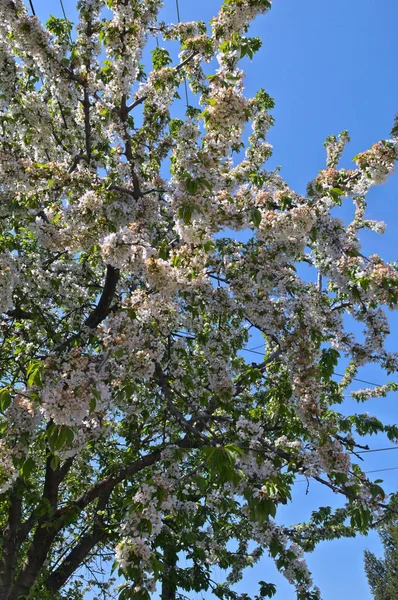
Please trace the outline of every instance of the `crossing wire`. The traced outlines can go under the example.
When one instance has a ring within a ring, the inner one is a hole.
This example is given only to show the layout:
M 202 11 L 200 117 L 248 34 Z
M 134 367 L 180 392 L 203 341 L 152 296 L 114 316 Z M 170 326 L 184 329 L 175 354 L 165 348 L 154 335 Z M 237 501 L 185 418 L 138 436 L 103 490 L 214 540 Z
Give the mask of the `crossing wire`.
M 376 383 L 354 377 L 353 380 L 359 382 L 363 383 L 377 387 L 381 387 L 381 384 Z M 264 356 L 264 352 L 260 352 L 256 351 L 253 347 L 253 349 L 242 349 L 243 352 L 246 352 L 254 354 L 261 356 Z M 194 337 L 188 336 L 185 332 L 181 331 L 176 333 L 182 337 L 185 337 L 192 340 L 195 338 Z M 336 376 L 340 377 L 344 377 L 344 375 L 340 373 L 334 372 L 333 374 Z M 256 348 L 262 348 L 262 344 L 261 346 L 257 346 Z
M 69 21 L 68 20 L 64 6 L 63 0 L 60 0 L 60 4 L 65 21 Z M 71 43 L 73 43 L 72 35 L 70 29 L 69 31 L 69 38 Z
M 187 80 L 184 74 L 184 84 L 185 92 L 186 104 L 187 108 L 189 104 L 188 97 L 188 93 Z M 179 0 L 176 0 L 176 7 L 178 24 L 180 24 L 181 20 L 180 17 Z
M 32 12 L 33 16 L 36 16 L 35 10 L 33 4 L 32 0 L 29 0 L 30 5 Z
M 392 446 L 390 447 L 373 449 L 369 449 L 356 452 L 356 454 L 360 454 L 377 452 L 394 450 L 398 450 L 398 446 Z
M 60 3 L 63 14 L 65 20 L 67 20 L 67 18 L 63 2 L 63 0 L 60 0 Z
M 386 468 L 373 470 L 365 471 L 362 473 L 367 474 L 376 473 L 390 471 L 394 470 L 398 470 L 398 467 L 392 467 L 390 468 Z M 297 480 L 296 483 L 308 483 L 308 480 L 306 479 L 299 479 L 301 480 Z
M 354 377 L 353 380 L 370 385 L 377 387 L 381 387 L 381 384 L 376 383 Z M 253 349 L 243 349 L 242 351 L 262 356 L 264 356 L 264 352 L 259 352 Z M 340 377 L 344 377 L 344 375 L 340 373 L 334 372 L 333 374 Z M 259 348 L 263 346 L 258 346 L 258 348 Z

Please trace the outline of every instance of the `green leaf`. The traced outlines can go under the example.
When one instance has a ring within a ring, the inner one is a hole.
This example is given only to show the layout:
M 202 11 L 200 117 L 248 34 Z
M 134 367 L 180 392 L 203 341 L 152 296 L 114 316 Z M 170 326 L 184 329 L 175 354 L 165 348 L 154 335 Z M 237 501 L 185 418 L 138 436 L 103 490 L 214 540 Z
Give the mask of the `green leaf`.
M 192 217 L 195 211 L 195 206 L 193 205 L 183 205 L 185 206 L 181 206 L 178 210 L 178 217 L 183 220 L 184 224 L 189 226 L 192 222 Z
M 73 442 L 75 435 L 74 430 L 67 426 L 59 426 L 52 424 L 47 431 L 47 442 L 51 452 L 53 453 L 62 449 L 64 446 L 69 445 Z
M 277 505 L 275 501 L 269 498 L 265 497 L 258 497 L 248 500 L 249 514 L 251 519 L 256 522 L 263 522 L 269 519 L 270 516 L 275 517 L 276 515 Z
M 35 462 L 32 457 L 28 457 L 25 461 L 20 469 L 20 473 L 22 478 L 27 479 L 31 473 L 35 465 Z
M 253 223 L 255 227 L 259 227 L 260 224 L 262 219 L 262 215 L 260 210 L 256 207 L 254 207 L 250 209 L 250 219 L 252 223 Z
M 241 448 L 233 444 L 229 444 L 225 446 L 224 445 L 224 450 L 227 450 L 235 454 L 242 455 L 243 455 L 247 453 Z
M 53 471 L 55 471 L 58 469 L 60 462 L 60 457 L 57 455 L 53 455 L 50 464 L 50 466 Z
M 9 407 L 11 403 L 12 399 L 9 390 L 6 388 L 4 388 L 0 390 L 0 412 L 4 414 L 4 413 Z
M 274 596 L 276 593 L 277 589 L 275 584 L 271 583 L 267 583 L 263 581 L 259 581 L 260 589 L 260 598 L 266 597 L 270 598 Z
M 151 51 L 152 57 L 152 62 L 154 70 L 158 70 L 172 63 L 172 60 L 170 56 L 168 51 L 164 48 L 158 47 Z
M 43 365 L 41 361 L 37 360 L 33 360 L 28 366 L 27 371 L 28 383 L 29 387 L 42 387 L 43 381 Z

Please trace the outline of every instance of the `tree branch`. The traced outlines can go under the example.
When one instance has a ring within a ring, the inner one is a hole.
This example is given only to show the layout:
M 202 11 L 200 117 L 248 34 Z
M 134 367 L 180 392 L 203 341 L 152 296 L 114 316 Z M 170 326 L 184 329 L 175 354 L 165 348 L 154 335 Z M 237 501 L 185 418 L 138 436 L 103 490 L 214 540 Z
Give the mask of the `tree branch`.
M 176 408 L 173 402 L 172 395 L 172 390 L 168 381 L 159 363 L 155 363 L 155 373 L 157 377 L 162 391 L 167 403 L 167 405 L 172 415 L 174 415 L 183 427 L 183 428 L 187 430 L 207 443 L 211 443 L 210 442 L 209 438 L 205 435 L 190 422 L 186 420 L 182 413 Z
M 14 565 L 16 561 L 19 548 L 18 539 L 18 531 L 21 524 L 22 506 L 22 497 L 18 489 L 18 481 L 10 495 L 10 501 L 7 524 L 3 531 L 2 537 L 3 539 L 3 549 L 0 564 L 0 598 L 9 589 L 12 578 Z
M 71 505 L 82 510 L 94 500 L 109 493 L 120 483 L 125 479 L 134 475 L 147 467 L 152 465 L 160 460 L 162 450 L 158 449 L 135 461 L 134 461 L 122 469 L 116 474 L 110 476 L 94 484 L 80 496 L 76 500 L 71 503 Z M 54 520 L 60 517 L 65 511 L 64 507 L 62 510 L 58 510 L 54 515 Z
M 135 165 L 133 153 L 132 148 L 131 136 L 129 131 L 128 120 L 128 114 L 127 99 L 126 95 L 123 94 L 120 109 L 120 119 L 122 123 L 124 136 L 125 150 L 125 155 L 129 163 L 131 168 L 131 172 L 133 183 L 133 196 L 135 200 L 141 199 L 142 195 L 140 188 L 139 180 L 135 171 Z
M 105 478 L 94 484 L 80 496 L 71 503 L 71 507 L 75 507 L 82 510 L 96 499 L 107 494 L 115 488 L 120 483 L 138 473 L 147 467 L 151 466 L 160 460 L 162 449 L 158 449 L 134 461 L 115 474 Z M 194 443 L 191 436 L 187 435 L 183 438 L 172 443 L 174 446 L 178 446 L 179 448 L 190 449 L 203 446 L 203 442 L 197 441 Z M 65 507 L 56 511 L 53 517 L 54 521 L 65 513 Z
M 96 307 L 93 311 L 87 318 L 85 322 L 85 325 L 94 330 L 106 317 L 109 313 L 109 311 L 116 289 L 117 284 L 119 280 L 120 274 L 119 270 L 110 265 L 107 265 L 107 269 L 105 282 L 101 297 Z
M 85 147 L 86 151 L 87 163 L 90 163 L 91 159 L 91 135 L 90 112 L 90 101 L 87 86 L 84 89 L 84 98 L 82 102 L 83 103 L 84 115 L 85 137 Z
M 183 61 L 174 67 L 174 69 L 177 73 L 179 71 L 191 61 L 198 53 L 197 51 L 194 51 Z M 132 111 L 135 107 L 143 103 L 148 97 L 147 95 L 141 97 L 136 100 L 130 105 L 126 108 L 128 112 Z
M 81 537 L 76 545 L 70 552 L 59 567 L 51 573 L 47 581 L 46 586 L 51 592 L 59 591 L 65 585 L 67 581 L 80 566 L 90 552 L 103 538 L 106 534 L 104 527 L 104 522 L 103 515 L 98 514 L 105 509 L 112 491 L 111 490 L 99 499 L 96 509 L 96 515 L 94 521 L 94 526 L 91 532 Z
M 49 550 L 62 525 L 56 527 L 51 518 L 56 510 L 58 501 L 58 494 L 59 486 L 69 470 L 73 462 L 73 458 L 69 458 L 64 464 L 56 470 L 52 469 L 50 457 L 48 457 L 46 464 L 46 473 L 42 500 L 48 508 L 45 516 L 41 517 L 38 521 L 35 533 L 26 557 L 25 563 L 16 580 L 11 590 L 7 600 L 18 600 L 27 596 L 31 588 L 34 584 L 47 556 Z M 12 567 L 15 569 L 15 562 Z

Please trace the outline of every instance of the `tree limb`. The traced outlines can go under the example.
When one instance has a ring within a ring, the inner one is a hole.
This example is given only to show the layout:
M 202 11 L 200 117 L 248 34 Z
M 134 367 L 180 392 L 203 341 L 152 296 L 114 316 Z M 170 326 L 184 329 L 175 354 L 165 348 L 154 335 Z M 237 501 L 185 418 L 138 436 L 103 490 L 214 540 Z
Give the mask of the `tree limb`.
M 18 539 L 18 532 L 21 524 L 22 506 L 22 497 L 18 488 L 18 481 L 14 487 L 10 495 L 10 501 L 7 524 L 3 531 L 2 537 L 3 539 L 3 546 L 2 555 L 0 563 L 0 598 L 9 589 L 12 578 L 14 565 L 16 561 L 19 548 Z
M 194 51 L 183 61 L 174 67 L 174 69 L 177 73 L 179 71 L 191 61 L 198 53 L 197 51 Z M 141 97 L 136 100 L 130 105 L 126 108 L 128 112 L 132 111 L 135 107 L 143 103 L 148 97 L 147 95 Z
M 46 515 L 38 520 L 37 526 L 23 567 L 10 591 L 7 600 L 16 600 L 27 597 L 39 574 L 45 561 L 50 548 L 62 525 L 56 527 L 52 521 L 51 517 L 56 510 L 57 506 L 59 485 L 66 475 L 72 464 L 73 458 L 68 459 L 63 466 L 55 470 L 51 466 L 51 461 L 48 457 L 46 464 L 46 473 L 42 500 L 48 507 Z M 15 568 L 15 562 L 12 567 Z
M 91 532 L 81 537 L 76 545 L 66 557 L 62 563 L 56 570 L 52 572 L 47 581 L 46 586 L 51 592 L 59 591 L 65 585 L 67 581 L 80 566 L 92 549 L 102 540 L 106 533 L 104 527 L 104 522 L 103 515 L 98 514 L 106 508 L 112 490 L 109 490 L 104 496 L 100 497 L 96 509 L 96 515 L 94 521 L 94 526 Z
M 120 274 L 120 270 L 110 265 L 107 265 L 106 277 L 104 287 L 99 301 L 96 307 L 90 315 L 86 318 L 85 325 L 93 330 L 104 320 L 109 313 L 109 311 L 116 289 L 117 284 L 119 280 Z

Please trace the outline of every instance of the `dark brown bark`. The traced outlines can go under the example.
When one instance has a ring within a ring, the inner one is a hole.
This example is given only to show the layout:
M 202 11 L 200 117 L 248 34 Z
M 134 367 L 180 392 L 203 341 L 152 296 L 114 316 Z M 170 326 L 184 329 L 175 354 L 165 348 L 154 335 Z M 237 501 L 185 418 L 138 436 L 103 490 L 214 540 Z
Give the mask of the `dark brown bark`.
M 119 280 L 120 272 L 119 270 L 110 265 L 107 265 L 106 277 L 104 287 L 97 306 L 85 321 L 85 325 L 93 329 L 94 329 L 105 319 L 108 314 L 116 291 L 116 287 Z
M 10 496 L 10 502 L 8 514 L 8 521 L 2 535 L 3 541 L 3 549 L 0 564 L 0 599 L 5 598 L 9 590 L 12 580 L 19 547 L 18 538 L 19 528 L 21 524 L 22 506 L 22 498 L 17 488 L 17 484 Z
M 56 470 L 51 469 L 51 460 L 47 461 L 43 498 L 48 503 L 49 509 L 47 515 L 37 520 L 30 518 L 20 526 L 21 534 L 16 545 L 17 551 L 20 543 L 36 525 L 36 529 L 23 567 L 10 590 L 2 592 L 0 587 L 0 600 L 21 600 L 27 597 L 31 589 L 36 582 L 45 561 L 57 535 L 63 528 L 62 516 L 69 508 L 57 509 L 59 485 L 66 475 L 74 459 L 68 459 L 63 466 Z M 126 466 L 116 474 L 103 479 L 90 487 L 68 507 L 82 510 L 94 501 L 98 499 L 97 513 L 106 503 L 111 493 L 118 484 L 159 461 L 161 457 L 161 449 L 158 449 Z M 49 589 L 59 591 L 73 573 L 78 569 L 94 547 L 103 540 L 104 532 L 101 519 L 97 518 L 91 532 L 82 537 L 57 570 L 50 575 L 49 584 Z M 194 440 L 187 435 L 175 443 L 181 448 L 189 448 L 196 447 L 202 443 L 199 439 Z M 15 569 L 16 555 L 11 568 Z
M 162 579 L 162 583 L 161 600 L 176 600 L 177 587 L 176 582 L 176 567 L 178 558 L 175 546 L 172 541 L 164 546 L 163 559 L 165 569 Z
M 7 600 L 19 600 L 26 597 L 36 581 L 46 559 L 48 553 L 62 525 L 60 523 L 56 526 L 52 519 L 53 514 L 57 510 L 59 485 L 65 477 L 73 462 L 72 458 L 68 459 L 63 466 L 54 470 L 51 466 L 51 455 L 46 460 L 46 471 L 44 487 L 42 499 L 48 506 L 48 510 L 46 515 L 38 520 L 36 528 L 26 559 L 25 564 L 15 581 L 6 597 Z M 15 570 L 17 555 L 12 566 Z
M 52 572 L 47 581 L 46 587 L 51 591 L 55 592 L 60 590 L 66 584 L 68 580 L 73 574 L 82 564 L 94 547 L 105 537 L 104 522 L 103 516 L 99 512 L 105 510 L 111 492 L 99 499 L 96 510 L 97 512 L 92 531 L 81 537 L 57 569 Z
M 73 502 L 73 506 L 82 510 L 92 502 L 98 498 L 110 493 L 116 486 L 124 480 L 139 472 L 148 466 L 150 466 L 157 462 L 160 459 L 161 453 L 160 449 L 155 451 L 131 463 L 122 469 L 116 474 L 108 477 L 94 484 Z M 62 511 L 58 511 L 54 516 L 56 518 L 62 514 Z
M 30 549 L 29 549 L 25 566 L 20 573 L 6 600 L 20 600 L 27 597 L 33 585 L 34 585 L 46 559 L 48 552 L 58 532 L 55 527 L 48 526 L 39 523 L 33 538 Z

